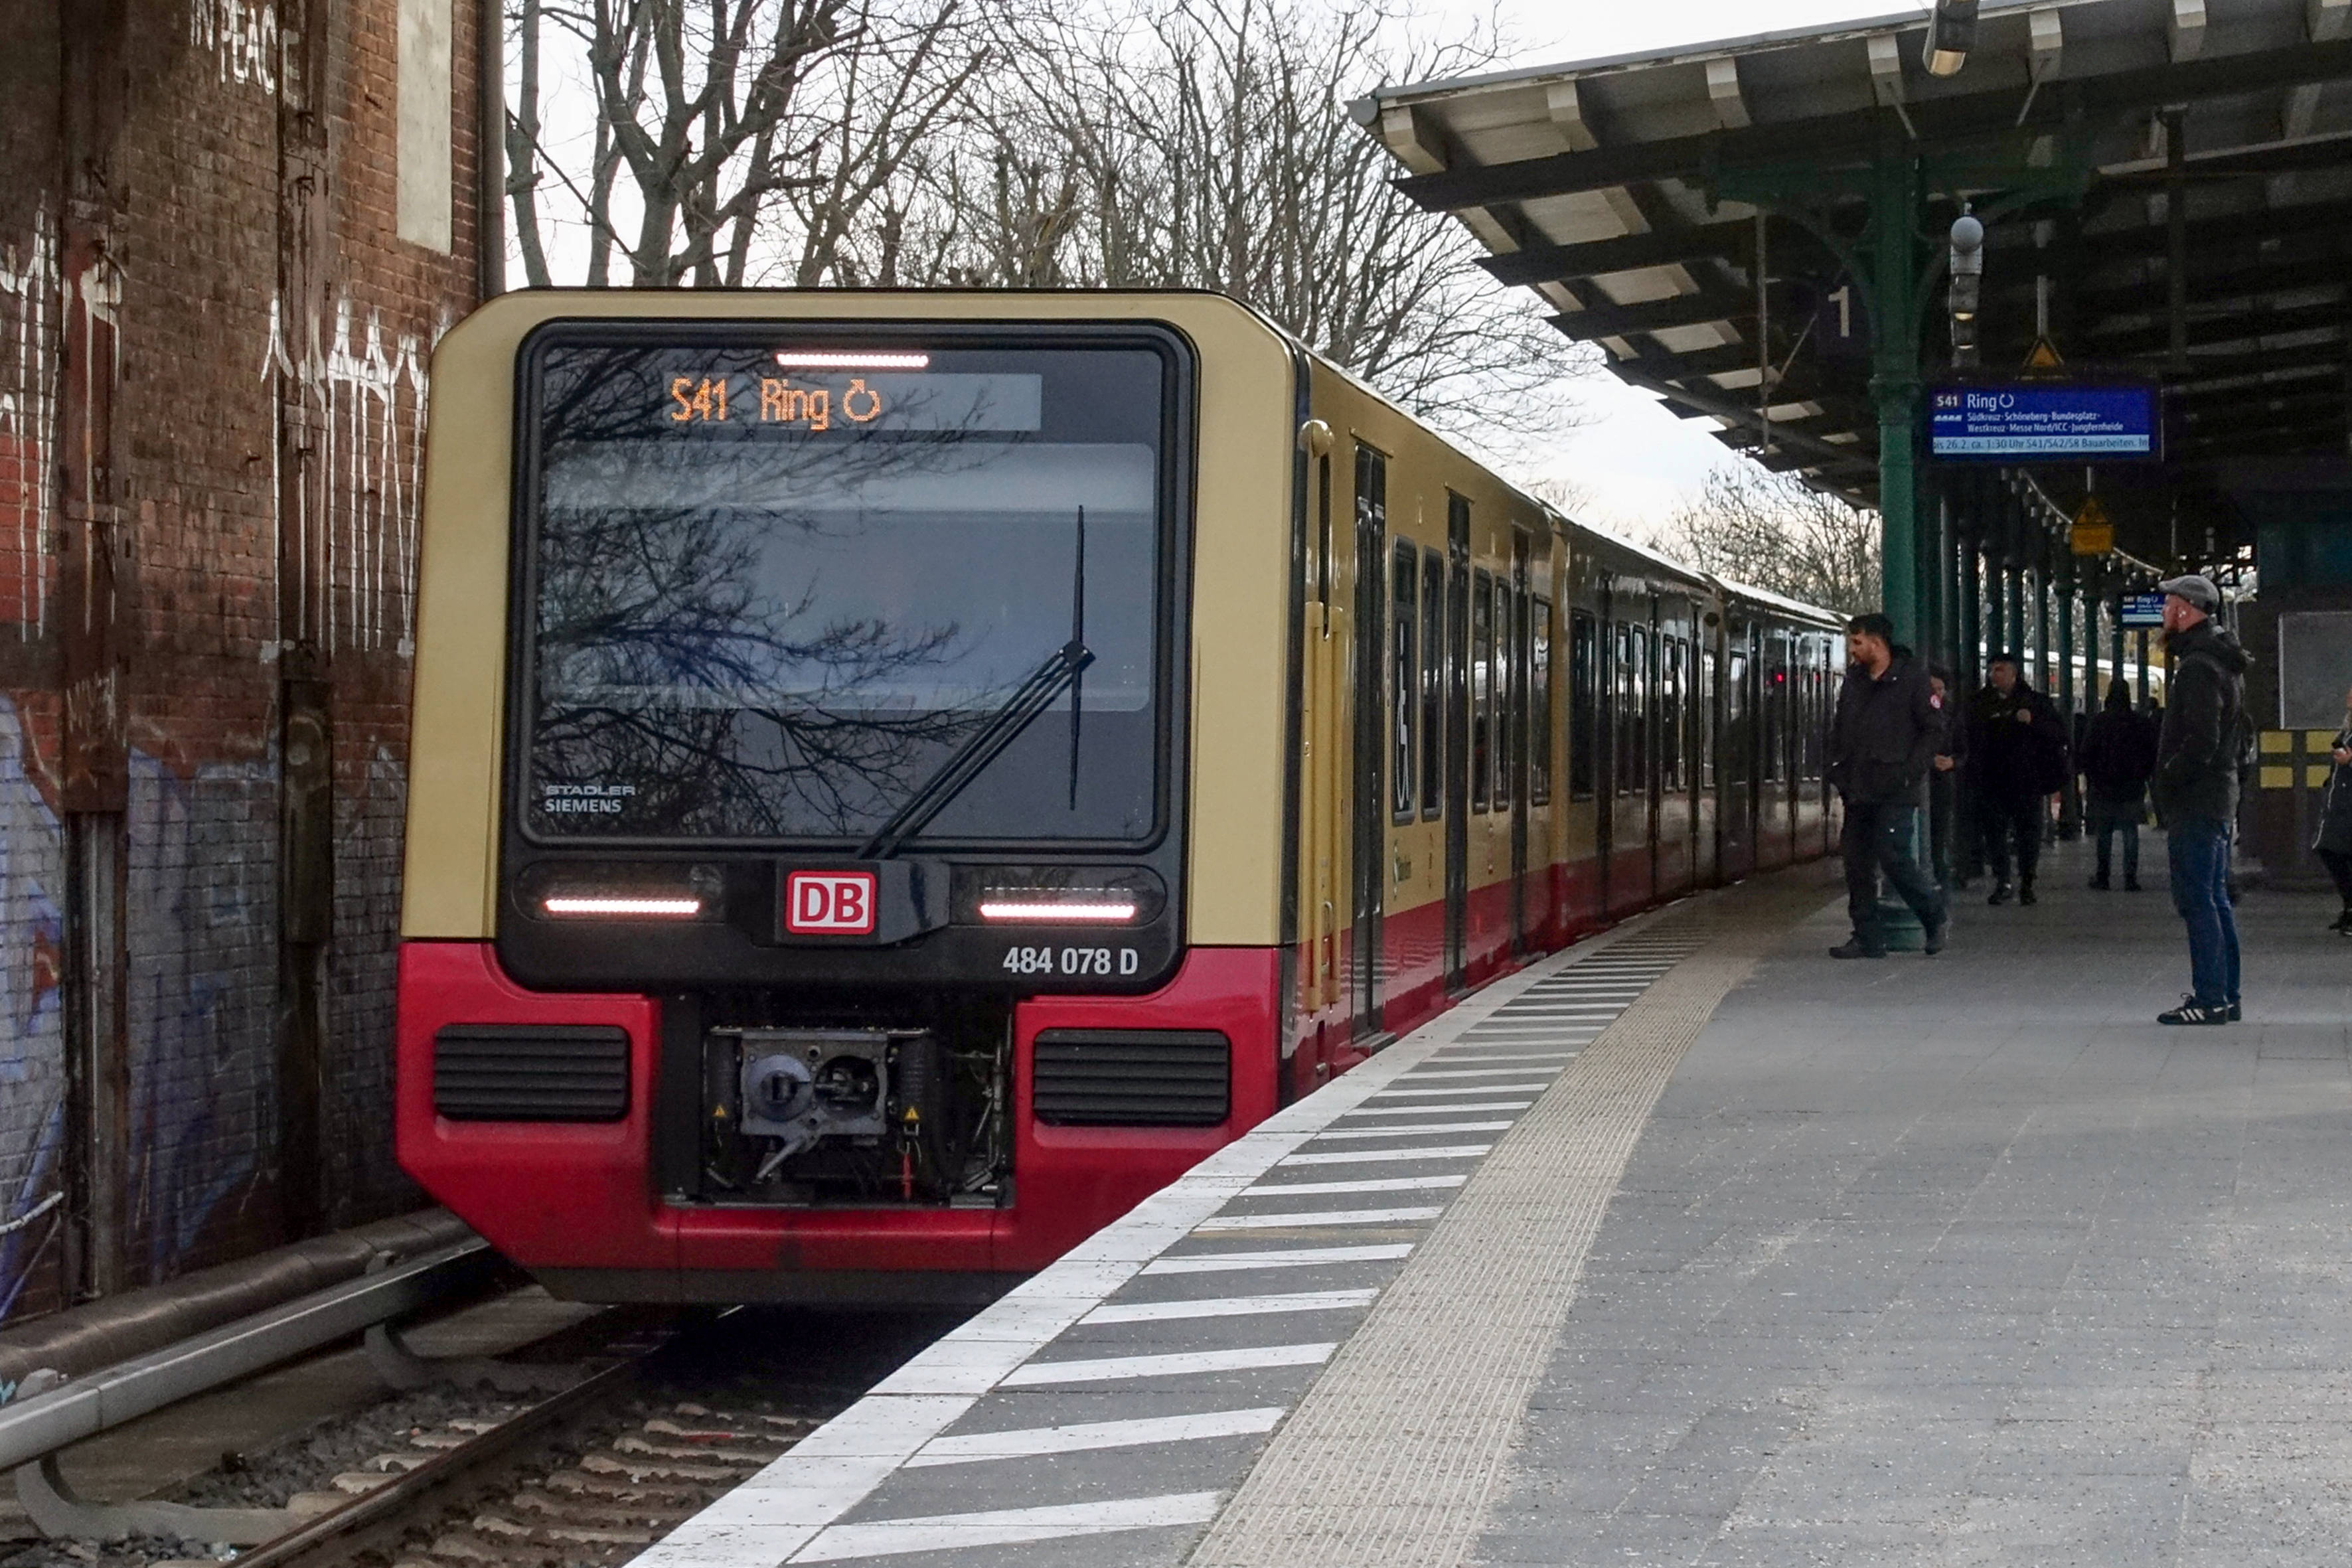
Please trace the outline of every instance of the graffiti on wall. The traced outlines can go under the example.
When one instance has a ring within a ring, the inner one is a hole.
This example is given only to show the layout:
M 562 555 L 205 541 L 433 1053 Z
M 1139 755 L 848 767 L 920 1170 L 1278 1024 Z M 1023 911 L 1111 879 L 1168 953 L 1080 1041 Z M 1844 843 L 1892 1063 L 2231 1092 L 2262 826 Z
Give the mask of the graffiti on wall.
M 274 5 L 264 0 L 190 0 L 189 14 L 190 42 L 215 60 L 219 80 L 252 86 L 272 95 L 277 88 L 275 52 L 278 31 Z
M 294 531 L 303 626 L 279 628 L 279 641 L 308 635 L 330 653 L 349 649 L 413 654 L 418 507 L 422 488 L 428 355 L 446 321 L 427 336 L 386 329 L 380 310 L 361 314 L 348 294 L 335 305 L 330 331 L 310 321 L 297 337 L 288 332 L 279 302 L 273 299 L 263 375 L 292 383 L 315 440 L 316 460 L 291 517 L 278 516 L 275 526 Z
M 29 239 L 0 246 L 0 551 L 14 554 L 0 570 L 0 620 L 15 619 L 21 639 L 36 639 L 47 626 L 47 564 L 51 552 L 52 497 L 47 477 L 52 463 L 57 401 L 57 339 L 59 305 L 57 236 L 47 210 L 38 213 Z
M 65 841 L 60 819 L 41 786 L 31 742 L 16 706 L 0 698 L 0 1221 L 28 1215 L 54 1191 L 63 1141 L 65 1100 L 61 981 L 64 947 Z M 15 1305 L 62 1222 L 56 1216 L 0 1237 L 0 1319 Z

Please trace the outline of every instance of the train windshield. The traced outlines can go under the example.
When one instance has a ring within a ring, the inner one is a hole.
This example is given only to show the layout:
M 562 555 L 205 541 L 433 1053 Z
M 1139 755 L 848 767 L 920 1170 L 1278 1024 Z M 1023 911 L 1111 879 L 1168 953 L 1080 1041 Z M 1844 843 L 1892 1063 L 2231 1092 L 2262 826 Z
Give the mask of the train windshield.
M 922 841 L 1140 841 L 1157 829 L 1168 521 L 1162 497 L 1167 360 L 1146 345 L 856 347 L 794 327 L 755 342 L 557 338 L 541 342 L 528 372 L 536 410 L 536 450 L 527 476 L 531 530 L 524 808 L 526 830 L 543 839 L 713 838 L 863 843 L 961 759 L 991 758 L 919 831 Z M 1008 747 L 983 740 L 1026 716 Z

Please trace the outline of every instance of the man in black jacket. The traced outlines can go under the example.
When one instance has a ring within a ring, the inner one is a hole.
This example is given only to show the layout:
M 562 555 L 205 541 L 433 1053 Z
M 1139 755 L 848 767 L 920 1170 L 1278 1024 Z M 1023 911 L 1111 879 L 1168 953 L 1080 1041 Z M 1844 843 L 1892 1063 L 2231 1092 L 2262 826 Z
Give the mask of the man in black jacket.
M 2221 606 L 2220 592 L 2204 575 L 2186 575 L 2161 583 L 2167 648 L 2172 665 L 2151 787 L 2166 829 L 2173 900 L 2187 927 L 2194 987 L 2179 1006 L 2158 1016 L 2166 1025 L 2222 1025 L 2241 1017 L 2239 942 L 2228 890 L 2231 833 L 2238 802 L 2242 730 L 2242 676 L 2250 661 L 2233 636 L 2211 618 Z
M 1851 940 L 1830 952 L 1836 959 L 1883 958 L 1887 949 L 1876 917 L 1880 870 L 1922 921 L 1927 954 L 1940 952 L 1948 925 L 1943 896 L 1914 856 L 1923 784 L 1942 739 L 1942 721 L 1933 702 L 1928 675 L 1918 660 L 1894 648 L 1892 622 L 1881 614 L 1854 616 L 1846 628 L 1850 665 L 1840 694 L 1832 731 L 1829 776 L 1845 800 L 1842 841 L 1853 930 Z
M 2088 886 L 2098 890 L 2111 889 L 2111 844 L 2119 834 L 2122 839 L 2125 889 L 2138 891 L 2138 828 L 2145 816 L 2147 784 L 2156 759 L 2157 730 L 2150 721 L 2132 710 L 2127 685 L 2119 678 L 2111 681 L 2102 712 L 2090 722 L 2077 754 L 2081 772 L 2087 784 L 2087 829 L 2096 839 L 2095 870 Z
M 2035 882 L 2050 795 L 2063 784 L 2067 742 L 2065 728 L 2051 700 L 2021 679 L 2019 655 L 2004 651 L 1992 657 L 1989 668 L 1990 684 L 1971 702 L 1969 742 L 1971 791 L 1995 883 L 1988 903 L 2005 904 L 2014 893 L 2022 905 L 2036 902 Z M 2011 844 L 2014 842 L 2016 880 L 2012 882 Z

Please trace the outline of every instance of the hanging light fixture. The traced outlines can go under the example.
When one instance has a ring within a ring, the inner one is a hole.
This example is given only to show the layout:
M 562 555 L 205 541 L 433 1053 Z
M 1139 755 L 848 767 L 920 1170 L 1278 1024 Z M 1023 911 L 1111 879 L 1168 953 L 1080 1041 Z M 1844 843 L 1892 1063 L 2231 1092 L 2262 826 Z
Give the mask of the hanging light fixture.
M 1923 50 L 1923 63 L 1929 75 L 1946 79 L 1959 73 L 1975 41 L 1980 0 L 1936 0 Z

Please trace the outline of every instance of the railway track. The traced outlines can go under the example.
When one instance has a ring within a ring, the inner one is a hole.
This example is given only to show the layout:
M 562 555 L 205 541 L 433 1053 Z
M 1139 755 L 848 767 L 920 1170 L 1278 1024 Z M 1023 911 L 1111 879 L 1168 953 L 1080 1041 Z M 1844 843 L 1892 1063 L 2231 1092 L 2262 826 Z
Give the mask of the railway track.
M 608 1347 L 609 1362 L 562 1391 L 544 1396 L 488 1395 L 464 1413 L 417 1425 L 319 1489 L 276 1500 L 305 1518 L 292 1531 L 235 1555 L 246 1568 L 596 1568 L 624 1562 L 778 1457 L 955 1321 L 954 1314 L 846 1313 L 745 1309 L 656 1331 L 642 1331 Z

